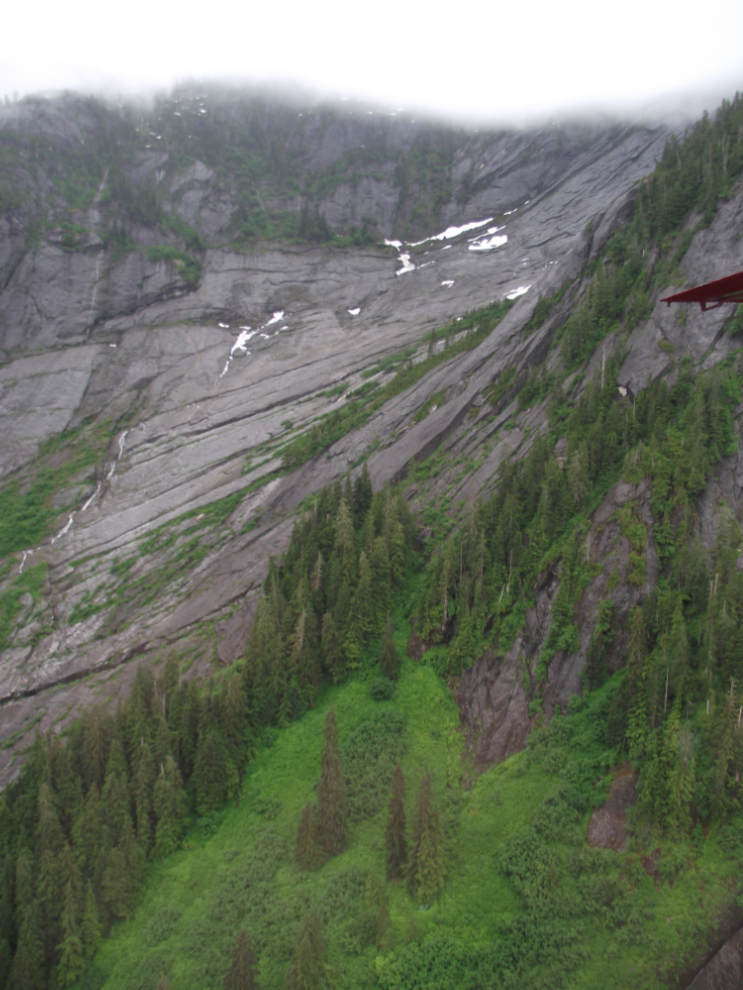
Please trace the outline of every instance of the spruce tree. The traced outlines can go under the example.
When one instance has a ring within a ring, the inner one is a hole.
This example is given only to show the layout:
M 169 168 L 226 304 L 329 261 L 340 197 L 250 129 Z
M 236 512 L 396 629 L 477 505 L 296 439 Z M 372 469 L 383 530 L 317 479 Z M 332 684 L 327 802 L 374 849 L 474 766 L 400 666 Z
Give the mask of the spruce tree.
M 394 642 L 392 621 L 390 616 L 388 616 L 385 628 L 380 661 L 380 671 L 382 675 L 393 681 L 397 680 L 399 676 L 400 658 Z
M 338 632 L 332 615 L 328 612 L 323 616 L 322 627 L 322 642 L 323 666 L 331 675 L 334 683 L 341 681 L 346 677 L 346 669 L 345 660 L 340 648 Z
M 84 779 L 88 788 L 94 785 L 100 790 L 103 785 L 111 729 L 110 715 L 107 719 L 100 706 L 96 705 L 84 713 L 82 717 L 82 767 Z
M 251 737 L 247 714 L 247 703 L 241 675 L 236 673 L 231 675 L 227 681 L 222 698 L 221 709 L 220 732 L 229 756 L 241 780 L 251 747 Z
M 157 728 L 155 734 L 152 752 L 155 767 L 158 768 L 163 762 L 167 756 L 176 756 L 177 752 L 176 740 L 169 727 L 166 718 L 161 714 L 157 721 Z
M 69 835 L 73 824 L 78 815 L 83 802 L 83 794 L 81 780 L 77 768 L 73 766 L 71 755 L 71 746 L 61 744 L 58 735 L 50 733 L 49 742 L 49 754 L 51 778 L 60 824 L 64 832 Z
M 323 851 L 318 841 L 315 812 L 309 800 L 302 810 L 298 828 L 296 847 L 296 860 L 304 870 L 316 870 L 321 866 L 324 859 Z
M 688 721 L 678 734 L 674 756 L 674 760 L 669 773 L 665 814 L 665 823 L 671 836 L 678 837 L 688 830 L 691 822 L 690 815 L 690 805 L 694 794 L 695 778 L 695 764 L 694 745 L 690 727 Z
M 259 974 L 257 957 L 254 950 L 252 942 L 246 930 L 242 928 L 238 933 L 231 954 L 230 966 L 225 977 L 225 990 L 257 990 L 258 986 L 257 978 Z
M 193 775 L 196 793 L 196 809 L 199 815 L 204 815 L 218 808 L 225 802 L 227 795 L 227 770 L 222 749 L 213 734 L 209 732 L 201 741 L 197 752 Z
M 16 866 L 16 901 L 19 926 L 15 953 L 11 969 L 10 982 L 11 990 L 41 990 L 45 985 L 43 974 L 44 946 L 40 912 L 34 897 L 32 855 L 24 848 L 19 854 Z
M 392 793 L 388 808 L 389 816 L 385 832 L 385 843 L 387 852 L 386 867 L 387 879 L 392 880 L 401 879 L 404 874 L 407 858 L 406 823 L 404 806 L 405 794 L 405 783 L 403 773 L 399 763 L 394 770 Z
M 353 513 L 357 527 L 360 526 L 372 503 L 372 485 L 368 470 L 367 464 L 365 462 L 361 472 L 356 478 L 353 485 Z
M 77 898 L 72 882 L 68 882 L 65 892 L 61 923 L 62 937 L 57 949 L 60 954 L 57 973 L 59 982 L 62 987 L 68 987 L 75 983 L 86 967 L 83 942 L 80 937 L 77 913 Z
M 114 737 L 110 750 L 103 789 L 101 796 L 101 810 L 104 825 L 107 831 L 106 843 L 111 847 L 117 843 L 125 820 L 130 816 L 130 799 L 126 763 L 120 741 Z
M 286 990 L 324 990 L 327 986 L 327 971 L 323 960 L 325 947 L 319 917 L 315 914 L 305 917 L 296 941 L 294 952 L 294 961 L 287 978 Z
M 182 689 L 179 707 L 179 719 L 177 733 L 178 754 L 180 762 L 180 769 L 184 779 L 188 781 L 193 773 L 198 745 L 199 735 L 198 729 L 201 712 L 201 697 L 197 684 L 192 680 L 188 680 Z
M 155 784 L 153 795 L 153 803 L 157 822 L 155 836 L 154 857 L 160 858 L 168 855 L 178 848 L 186 823 L 186 797 L 179 770 L 172 756 L 168 756 L 160 767 L 160 773 Z
M 383 536 L 379 536 L 374 539 L 370 562 L 372 577 L 372 587 L 376 630 L 381 628 L 388 614 L 392 604 L 392 583 L 387 543 Z
M 341 498 L 335 518 L 335 528 L 334 551 L 338 554 L 341 564 L 341 570 L 344 581 L 350 586 L 354 583 L 355 571 L 354 535 L 352 520 L 346 500 Z
M 104 831 L 98 789 L 94 783 L 88 792 L 81 812 L 73 829 L 73 843 L 82 877 L 93 881 L 97 884 L 103 869 L 103 865 L 108 849 L 104 842 Z
M 118 919 L 126 916 L 128 907 L 130 887 L 125 856 L 121 850 L 114 846 L 107 855 L 105 868 L 102 879 L 102 891 L 104 901 L 112 917 Z
M 144 738 L 142 738 L 136 754 L 134 774 L 134 804 L 136 820 L 136 831 L 137 839 L 145 854 L 149 852 L 152 845 L 152 791 L 155 778 L 155 766 L 150 747 Z
M 84 910 L 81 930 L 84 953 L 86 960 L 90 961 L 94 956 L 100 943 L 102 932 L 98 907 L 92 884 L 89 880 L 87 885 Z
M 373 606 L 372 583 L 371 569 L 365 551 L 362 550 L 359 556 L 359 580 L 352 598 L 348 618 L 345 643 L 351 638 L 358 644 L 362 653 L 375 629 L 375 615 Z
M 318 791 L 321 841 L 326 851 L 332 856 L 345 850 L 347 838 L 347 826 L 345 814 L 345 806 L 344 785 L 338 746 L 337 725 L 334 711 L 331 706 L 326 717 L 324 732 L 324 746 L 321 765 L 321 777 Z
M 129 896 L 128 907 L 132 906 L 134 900 L 146 876 L 146 860 L 143 850 L 136 840 L 131 820 L 127 818 L 122 829 L 119 846 L 125 858 L 126 870 L 129 886 Z
M 423 777 L 419 791 L 413 826 L 412 839 L 407 872 L 409 892 L 421 903 L 430 900 L 444 883 L 445 873 L 444 838 L 439 814 L 434 801 L 430 773 L 426 772 Z

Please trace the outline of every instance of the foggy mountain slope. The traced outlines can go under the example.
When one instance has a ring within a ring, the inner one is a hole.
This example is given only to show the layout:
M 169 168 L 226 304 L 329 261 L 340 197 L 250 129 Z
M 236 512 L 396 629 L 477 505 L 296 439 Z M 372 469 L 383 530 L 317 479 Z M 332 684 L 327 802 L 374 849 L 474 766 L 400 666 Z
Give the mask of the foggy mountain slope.
M 357 151 L 377 131 L 374 157 L 287 198 L 296 162 L 278 185 L 280 224 L 321 217 L 341 236 L 367 223 L 366 244 L 245 241 L 230 219 L 247 205 L 239 173 L 229 174 L 223 161 L 182 163 L 175 153 L 142 146 L 151 140 L 70 99 L 54 106 L 32 102 L 0 112 L 0 131 L 17 181 L 4 200 L 3 290 L 0 297 L 2 481 L 11 496 L 41 483 L 48 512 L 21 546 L 15 532 L 3 582 L 7 590 L 29 568 L 39 568 L 40 590 L 24 593 L 6 624 L 0 673 L 3 739 L 24 747 L 32 727 L 60 724 L 100 691 L 114 692 L 132 676 L 138 658 L 161 659 L 170 648 L 191 656 L 202 672 L 240 655 L 268 558 L 287 546 L 296 506 L 367 457 L 374 485 L 402 477 L 417 460 L 445 449 L 447 465 L 413 494 L 422 508 L 431 499 L 475 499 L 505 457 L 527 448 L 544 415 L 544 405 L 521 411 L 506 402 L 493 421 L 483 394 L 511 366 L 518 382 L 545 357 L 560 323 L 560 311 L 530 336 L 521 334 L 538 301 L 576 279 L 623 215 L 636 181 L 653 169 L 668 136 L 664 130 L 579 128 L 532 134 L 438 135 L 437 178 L 413 154 L 421 131 L 409 121 L 313 120 L 286 145 L 299 159 L 326 169 Z M 423 335 L 446 325 L 466 313 L 515 294 L 513 309 L 478 346 L 440 364 L 311 459 L 290 470 L 285 448 L 322 416 L 342 410 L 348 394 L 372 381 L 388 382 L 394 369 L 425 358 L 432 345 Z M 666 373 L 655 337 L 698 356 L 712 344 L 727 315 L 692 315 L 681 333 L 672 314 L 656 308 L 650 323 L 634 332 L 620 382 L 637 388 L 638 376 Z M 720 274 L 733 268 L 735 199 L 701 237 Z M 101 169 L 86 188 L 59 175 L 59 161 L 99 135 Z M 480 226 L 415 246 L 381 247 L 382 237 L 417 240 L 488 219 Z M 554 704 L 575 690 L 580 654 L 554 693 Z M 508 710 L 521 726 L 512 738 L 518 746 L 528 726 L 522 701 Z M 15 771 L 11 746 L 1 751 L 5 779 Z M 265 173 L 253 185 L 257 198 L 270 202 Z M 107 198 L 118 171 L 128 178 Z M 461 458 L 471 466 L 462 479 Z

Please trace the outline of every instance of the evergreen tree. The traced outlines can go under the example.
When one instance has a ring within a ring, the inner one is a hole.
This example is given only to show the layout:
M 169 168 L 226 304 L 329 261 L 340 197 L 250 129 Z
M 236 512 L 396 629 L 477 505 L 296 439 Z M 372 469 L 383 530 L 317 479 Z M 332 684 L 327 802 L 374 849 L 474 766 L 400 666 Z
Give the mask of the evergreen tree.
M 715 738 L 714 745 L 715 762 L 712 778 L 712 790 L 713 806 L 717 814 L 724 814 L 730 802 L 734 778 L 733 770 L 737 770 L 737 779 L 740 780 L 740 767 L 735 759 L 738 748 L 736 744 L 738 709 L 733 691 L 734 686 L 731 682 L 731 688 L 715 715 L 713 730 Z
M 61 828 L 52 790 L 48 783 L 44 782 L 40 785 L 38 792 L 38 815 L 37 838 L 37 851 L 40 856 L 47 852 L 54 856 L 61 851 L 64 841 L 64 836 Z
M 347 672 L 344 657 L 341 653 L 337 629 L 332 615 L 328 612 L 323 616 L 322 629 L 322 642 L 323 664 L 333 679 L 334 683 L 337 683 L 345 678 Z
M 155 784 L 153 795 L 153 804 L 157 821 L 154 854 L 157 859 L 166 856 L 178 848 L 186 824 L 186 796 L 182 786 L 181 775 L 172 756 L 168 756 L 160 767 L 160 773 Z
M 198 746 L 199 736 L 199 726 L 202 704 L 198 685 L 192 680 L 188 680 L 182 690 L 177 735 L 180 769 L 184 780 L 188 781 L 193 773 Z
M 321 777 L 318 792 L 321 841 L 328 854 L 333 855 L 340 853 L 345 849 L 347 838 L 347 827 L 345 815 L 344 785 L 338 746 L 337 725 L 334 711 L 331 706 L 326 717 L 324 731 L 324 746 L 321 765 Z
M 199 815 L 204 815 L 221 807 L 227 796 L 227 770 L 223 753 L 221 747 L 211 732 L 202 739 L 198 749 L 194 770 L 194 780 L 196 796 L 196 809 Z
M 327 971 L 323 960 L 325 948 L 319 917 L 315 914 L 306 916 L 301 927 L 295 944 L 293 964 L 289 972 L 286 986 L 288 990 L 327 990 Z
M 334 551 L 338 554 L 341 564 L 341 572 L 344 580 L 348 586 L 354 585 L 355 570 L 354 535 L 352 518 L 345 498 L 342 498 L 338 506 L 335 521 L 335 528 Z
M 676 837 L 687 831 L 690 825 L 690 806 L 694 793 L 696 761 L 694 751 L 694 745 L 690 727 L 688 721 L 674 737 L 674 751 L 670 754 L 673 758 L 667 782 L 667 801 L 665 811 L 665 824 L 671 836 Z
M 238 933 L 231 954 L 230 966 L 225 977 L 225 990 L 257 990 L 259 985 L 257 980 L 258 974 L 258 961 L 250 937 L 243 927 Z
M 380 671 L 382 675 L 393 681 L 397 680 L 399 676 L 400 662 L 400 658 L 394 642 L 392 621 L 390 616 L 388 616 L 384 631 L 384 635 L 380 660 Z
M 115 846 L 108 853 L 104 872 L 102 878 L 102 891 L 104 901 L 112 917 L 117 919 L 125 917 L 127 913 L 130 893 L 130 886 L 124 853 Z
M 294 632 L 289 641 L 289 662 L 290 676 L 296 686 L 301 709 L 312 706 L 319 688 L 320 676 L 314 644 L 316 633 L 314 613 L 311 606 L 303 608 L 298 617 Z
M 324 858 L 323 852 L 318 841 L 315 812 L 310 801 L 308 801 L 302 811 L 298 828 L 296 847 L 296 858 L 301 867 L 306 870 L 316 870 L 322 865 Z
M 75 983 L 86 967 L 83 943 L 80 937 L 77 913 L 77 898 L 72 882 L 68 882 L 65 892 L 61 923 L 62 931 L 62 939 L 57 949 L 60 954 L 58 969 L 58 978 L 62 987 L 68 987 Z
M 87 885 L 84 910 L 82 922 L 82 940 L 85 958 L 89 962 L 94 956 L 99 946 L 102 934 L 98 906 L 92 884 L 89 880 Z
M 49 740 L 49 758 L 51 781 L 60 825 L 65 833 L 69 834 L 82 805 L 83 797 L 82 787 L 79 772 L 72 765 L 71 752 L 72 746 L 62 745 L 57 735 L 50 733 Z
M 407 874 L 410 893 L 421 903 L 430 900 L 444 883 L 445 873 L 444 837 L 439 814 L 434 802 L 430 772 L 423 776 L 418 796 L 413 828 Z
M 110 847 L 117 843 L 125 821 L 130 815 L 130 801 L 127 768 L 121 744 L 118 739 L 114 738 L 111 745 L 103 789 L 101 796 L 101 809 L 104 826 L 108 832 L 106 842 Z
M 375 618 L 373 603 L 371 571 L 366 553 L 362 550 L 359 556 L 359 578 L 357 586 L 351 601 L 344 644 L 350 640 L 354 641 L 359 647 L 362 653 L 375 629 Z
M 108 851 L 104 841 L 104 829 L 101 813 L 99 795 L 97 786 L 93 784 L 88 792 L 81 812 L 73 830 L 74 845 L 81 873 L 84 878 L 93 880 L 97 883 L 103 868 L 103 862 Z
M 247 713 L 247 702 L 240 674 L 234 673 L 228 679 L 222 699 L 221 712 L 220 732 L 230 759 L 241 777 L 250 752 L 252 742 Z
M 387 544 L 384 536 L 377 536 L 374 540 L 370 560 L 375 626 L 376 630 L 381 628 L 392 605 L 392 579 Z
M 627 739 L 630 756 L 637 756 L 643 753 L 648 730 L 647 677 L 647 650 L 645 625 L 642 609 L 637 607 L 631 610 L 629 619 L 630 637 L 630 645 L 625 679 L 629 696 Z
M 392 880 L 401 879 L 404 874 L 407 861 L 406 823 L 404 806 L 405 794 L 405 782 L 401 766 L 398 764 L 395 769 L 393 778 L 392 793 L 388 808 L 389 815 L 385 833 L 385 843 L 387 852 L 386 867 L 387 879 Z
M 177 750 L 176 739 L 171 731 L 165 717 L 161 714 L 157 720 L 157 728 L 155 734 L 152 752 L 155 769 L 163 763 L 167 756 L 177 756 Z
M 367 463 L 364 463 L 362 470 L 357 476 L 354 482 L 353 489 L 353 515 L 357 527 L 360 526 L 371 506 L 373 497 L 371 480 L 368 471 Z
M 111 730 L 110 717 L 107 718 L 100 706 L 96 705 L 85 711 L 82 717 L 81 735 L 82 749 L 81 753 L 83 774 L 86 786 L 89 788 L 94 785 L 100 790 L 103 785 Z
M 125 858 L 126 871 L 129 887 L 128 907 L 132 906 L 138 892 L 146 876 L 146 862 L 144 852 L 135 837 L 131 819 L 127 818 L 122 829 L 119 846 Z
M 40 913 L 34 897 L 33 885 L 32 858 L 30 853 L 24 849 L 19 854 L 16 867 L 16 905 L 19 924 L 16 949 L 11 969 L 10 980 L 11 990 L 43 990 L 45 983 L 43 975 L 44 946 Z
M 144 738 L 142 738 L 137 753 L 135 764 L 134 787 L 134 805 L 136 821 L 136 829 L 137 841 L 146 855 L 150 851 L 153 839 L 152 832 L 152 790 L 155 778 L 155 768 L 151 750 Z

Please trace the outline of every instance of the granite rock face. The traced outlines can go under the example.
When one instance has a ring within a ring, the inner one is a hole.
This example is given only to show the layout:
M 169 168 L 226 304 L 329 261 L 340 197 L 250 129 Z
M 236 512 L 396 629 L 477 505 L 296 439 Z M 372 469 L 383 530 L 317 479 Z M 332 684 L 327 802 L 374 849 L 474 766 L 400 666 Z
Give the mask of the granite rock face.
M 54 498 L 60 516 L 53 534 L 15 554 L 3 588 L 25 568 L 46 564 L 44 595 L 25 603 L 0 660 L 0 738 L 25 748 L 32 728 L 59 727 L 96 696 L 124 691 L 141 659 L 158 664 L 172 648 L 190 657 L 195 674 L 240 657 L 268 561 L 287 546 L 297 506 L 321 488 L 345 476 L 365 456 L 375 486 L 404 477 L 413 463 L 441 449 L 447 464 L 425 491 L 426 500 L 449 495 L 454 506 L 487 492 L 503 459 L 523 456 L 546 419 L 543 404 L 519 413 L 515 401 L 494 412 L 482 394 L 511 365 L 519 376 L 543 360 L 560 325 L 560 313 L 529 336 L 521 332 L 540 298 L 575 280 L 627 208 L 637 180 L 652 169 L 667 137 L 662 128 L 575 127 L 559 138 L 552 132 L 490 136 L 453 132 L 449 198 L 419 244 L 407 245 L 410 269 L 380 240 L 408 222 L 417 191 L 383 163 L 359 164 L 359 175 L 319 197 L 326 221 L 339 233 L 365 222 L 379 235 L 366 247 L 259 242 L 248 252 L 229 242 L 236 205 L 233 179 L 198 161 L 177 168 L 164 150 L 142 148 L 126 167 L 131 189 L 159 189 L 169 217 L 181 217 L 203 240 L 189 249 L 177 224 L 131 227 L 132 248 L 111 240 L 105 210 L 108 175 L 101 175 L 97 196 L 81 207 L 71 228 L 60 213 L 35 245 L 26 241 L 30 199 L 0 217 L 0 484 L 29 486 L 38 463 L 55 466 L 54 440 L 64 431 L 89 443 L 91 452 Z M 519 298 L 506 317 L 480 346 L 440 365 L 320 454 L 290 473 L 282 467 L 282 445 L 337 408 L 366 380 L 388 381 L 381 360 L 409 348 L 408 361 L 425 358 L 428 332 L 509 293 Z M 505 657 L 485 655 L 461 680 L 456 691 L 473 748 L 482 762 L 498 759 L 520 747 L 531 725 L 526 692 L 549 622 L 560 573 L 546 574 L 522 634 Z M 648 528 L 648 586 L 655 580 L 650 490 L 617 485 L 593 516 L 588 551 L 603 566 L 580 602 L 580 651 L 553 659 L 544 700 L 549 715 L 577 690 L 598 607 L 615 566 L 621 572 L 629 552 L 613 518 L 618 506 L 632 502 Z M 731 343 L 719 332 L 728 313 L 717 310 L 678 328 L 676 315 L 657 305 L 648 324 L 633 335 L 619 383 L 635 388 L 642 376 L 674 374 L 660 335 L 672 342 L 675 354 L 724 356 Z M 380 136 L 401 155 L 421 134 L 409 120 L 392 124 L 348 117 L 312 126 L 295 140 L 316 167 L 325 167 Z M 98 119 L 75 101 L 52 106 L 43 101 L 0 111 L 0 133 L 35 134 L 66 147 L 88 135 Z M 739 198 L 726 205 L 704 237 L 713 239 L 721 258 L 704 276 L 723 275 L 739 248 L 733 241 Z M 647 592 L 622 579 L 611 592 L 620 618 Z M 719 485 L 738 499 L 742 482 L 736 458 L 720 475 Z M 0 750 L 0 781 L 18 772 L 10 748 Z M 189 250 L 201 265 L 197 279 L 183 267 Z M 302 211 L 307 198 L 282 200 L 281 209 Z M 435 239 L 447 229 L 482 221 L 479 227 Z M 478 464 L 461 478 L 454 465 L 461 458 Z M 208 507 L 229 498 L 216 524 Z M 715 531 L 715 501 L 710 494 L 708 530 Z M 146 247 L 171 246 L 153 261 Z M 619 635 L 614 646 L 618 666 L 624 643 Z
M 689 985 L 687 990 L 741 990 L 743 986 L 743 930 L 740 930 L 727 941 L 700 972 L 695 977 Z

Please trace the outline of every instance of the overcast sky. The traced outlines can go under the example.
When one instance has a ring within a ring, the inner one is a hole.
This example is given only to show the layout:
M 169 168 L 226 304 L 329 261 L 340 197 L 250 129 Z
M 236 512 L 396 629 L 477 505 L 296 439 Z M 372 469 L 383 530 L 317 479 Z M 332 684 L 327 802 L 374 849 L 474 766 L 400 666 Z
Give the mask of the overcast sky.
M 376 0 L 364 3 L 333 0 L 265 0 L 241 3 L 143 0 L 112 4 L 93 0 L 41 0 L 4 6 L 0 44 L 0 96 L 61 89 L 137 93 L 163 89 L 180 80 L 195 78 L 297 84 L 319 95 L 367 98 L 385 105 L 486 121 L 517 120 L 588 109 L 633 111 L 672 97 L 694 112 L 743 87 L 743 2 L 739 0 L 676 1 L 626 0 L 621 3 L 574 0 L 555 2 L 422 3 L 418 0 Z

